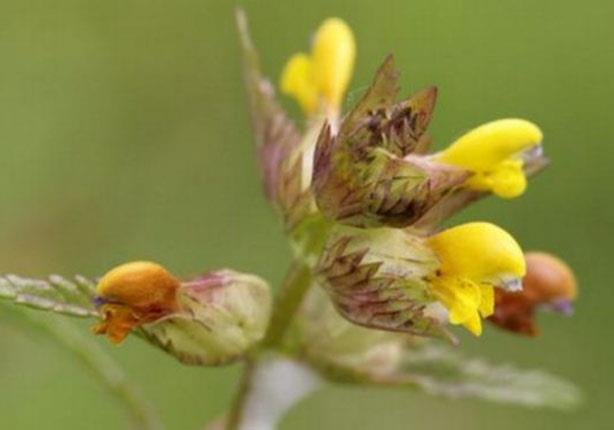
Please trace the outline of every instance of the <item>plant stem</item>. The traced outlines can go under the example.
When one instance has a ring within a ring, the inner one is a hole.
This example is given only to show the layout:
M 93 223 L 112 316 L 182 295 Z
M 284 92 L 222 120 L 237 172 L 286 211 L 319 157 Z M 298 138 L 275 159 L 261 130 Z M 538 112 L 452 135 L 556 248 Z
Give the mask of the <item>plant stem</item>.
M 74 354 L 80 361 L 85 366 L 128 413 L 135 429 L 142 430 L 162 430 L 164 427 L 149 403 L 144 400 L 122 370 L 108 354 L 93 340 L 85 336 L 71 323 L 63 318 L 44 319 L 29 313 L 19 312 L 20 316 L 42 332 L 52 337 L 60 344 Z
M 296 403 L 320 387 L 322 383 L 321 377 L 309 367 L 295 360 L 276 353 L 261 354 L 257 360 L 250 363 L 242 381 L 238 396 L 228 420 L 226 430 L 274 430 L 287 411 Z
M 295 261 L 290 268 L 273 308 L 273 312 L 268 330 L 263 341 L 263 346 L 269 348 L 278 346 L 281 342 L 288 328 L 289 324 L 296 313 L 311 282 L 311 269 L 305 264 L 299 261 Z
M 237 391 L 230 411 L 227 418 L 225 429 L 228 430 L 238 430 L 242 419 L 242 415 L 249 391 L 250 391 L 254 368 L 256 364 L 253 358 L 249 358 L 245 365 Z
M 263 348 L 276 348 L 283 340 L 285 334 L 303 299 L 311 283 L 311 270 L 307 265 L 299 261 L 295 261 L 290 268 L 274 306 L 269 327 L 262 343 Z M 226 422 L 226 430 L 241 430 L 243 414 L 253 388 L 255 368 L 263 361 L 257 356 L 252 356 L 247 359 L 239 387 Z

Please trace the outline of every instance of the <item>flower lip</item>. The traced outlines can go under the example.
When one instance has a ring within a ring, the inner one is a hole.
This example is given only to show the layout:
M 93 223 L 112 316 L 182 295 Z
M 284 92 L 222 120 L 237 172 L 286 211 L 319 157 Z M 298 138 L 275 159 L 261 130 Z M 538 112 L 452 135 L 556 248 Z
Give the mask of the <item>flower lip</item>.
M 494 285 L 507 291 L 513 292 L 522 291 L 522 279 L 517 276 L 511 275 L 503 275 L 492 281 L 493 285 Z
M 536 158 L 542 157 L 544 152 L 543 149 L 543 144 L 540 142 L 520 152 L 517 157 L 521 158 L 525 163 Z

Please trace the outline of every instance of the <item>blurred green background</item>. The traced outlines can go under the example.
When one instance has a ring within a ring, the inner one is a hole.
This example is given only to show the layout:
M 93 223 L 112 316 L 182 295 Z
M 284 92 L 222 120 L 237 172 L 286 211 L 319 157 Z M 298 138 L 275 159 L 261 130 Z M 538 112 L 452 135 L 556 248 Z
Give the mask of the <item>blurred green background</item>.
M 278 284 L 290 257 L 278 224 L 261 196 L 245 104 L 233 15 L 236 2 L 136 0 L 0 0 L 0 271 L 35 276 L 50 273 L 98 275 L 119 262 L 138 258 L 160 260 L 175 272 L 188 274 L 222 266 L 256 272 Z M 612 103 L 614 96 L 614 3 L 608 0 L 566 1 L 559 0 L 463 1 L 398 0 L 373 2 L 312 0 L 308 2 L 244 1 L 266 72 L 277 81 L 282 62 L 294 51 L 307 49 L 309 33 L 328 15 L 342 16 L 353 26 L 359 47 L 356 72 L 348 98 L 355 99 L 387 52 L 395 53 L 405 93 L 433 83 L 440 87 L 440 99 L 431 131 L 440 147 L 470 127 L 498 117 L 520 116 L 532 119 L 544 129 L 546 153 L 554 160 L 550 168 L 532 182 L 524 198 L 508 202 L 492 198 L 468 209 L 453 221 L 488 219 L 510 230 L 527 249 L 549 249 L 564 257 L 576 269 L 582 288 L 574 319 L 542 314 L 543 337 L 529 340 L 490 329 L 478 340 L 464 337 L 462 348 L 497 360 L 544 368 L 572 379 L 586 392 L 586 403 L 573 413 L 523 409 L 473 401 L 448 401 L 403 391 L 332 387 L 300 404 L 284 421 L 284 429 L 544 429 L 613 428 L 614 346 L 609 328 L 614 290 L 610 283 L 613 232 L 612 169 L 614 158 Z M 57 346 L 0 316 L 0 427 L 14 429 L 122 429 L 123 416 L 73 357 Z M 206 369 L 183 367 L 171 358 L 132 338 L 117 348 L 105 345 L 157 406 L 170 429 L 197 429 L 226 409 L 239 368 Z

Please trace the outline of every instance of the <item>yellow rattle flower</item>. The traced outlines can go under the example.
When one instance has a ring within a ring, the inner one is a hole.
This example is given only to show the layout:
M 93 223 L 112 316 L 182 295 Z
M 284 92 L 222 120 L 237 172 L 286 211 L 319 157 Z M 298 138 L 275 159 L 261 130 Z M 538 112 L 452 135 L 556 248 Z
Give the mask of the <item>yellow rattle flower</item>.
M 520 247 L 511 235 L 493 224 L 482 222 L 473 222 L 454 227 L 429 237 L 427 242 L 441 264 L 434 276 L 429 279 L 432 293 L 449 311 L 449 321 L 453 324 L 462 324 L 475 335 L 480 335 L 482 330 L 481 319 L 494 313 L 494 286 L 517 290 L 521 285 L 520 281 L 526 271 L 524 256 Z
M 534 124 L 528 121 L 520 119 L 501 119 L 480 126 L 465 134 L 440 153 L 436 154 L 435 158 L 442 162 L 459 166 L 471 171 L 473 175 L 465 182 L 467 187 L 480 191 L 490 191 L 501 197 L 508 198 L 517 197 L 525 191 L 527 183 L 523 168 L 523 154 L 540 147 L 543 136 L 541 130 Z
M 307 115 L 319 113 L 338 114 L 343 96 L 346 90 L 352 75 L 356 48 L 353 34 L 349 26 L 342 20 L 338 18 L 329 18 L 323 22 L 314 35 L 311 54 L 297 53 L 288 60 L 282 72 L 280 85 L 283 92 L 294 97 Z

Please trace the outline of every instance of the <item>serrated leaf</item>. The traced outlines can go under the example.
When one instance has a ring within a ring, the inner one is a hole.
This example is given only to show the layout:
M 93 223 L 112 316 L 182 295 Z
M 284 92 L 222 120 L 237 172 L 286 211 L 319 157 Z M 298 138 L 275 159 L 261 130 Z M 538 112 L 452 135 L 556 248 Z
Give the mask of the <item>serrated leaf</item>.
M 396 103 L 395 100 L 399 91 L 398 79 L 399 73 L 394 64 L 392 56 L 388 56 L 377 71 L 373 81 L 365 93 L 353 109 L 342 122 L 336 141 L 336 146 L 355 155 L 362 156 L 374 148 L 383 148 L 400 157 L 410 154 L 420 143 L 432 116 L 437 96 L 437 88 L 433 86 L 424 89 L 406 99 Z
M 450 347 L 430 341 L 411 341 L 403 346 L 403 340 L 398 340 L 396 349 L 389 341 L 364 347 L 363 351 L 356 351 L 350 356 L 319 355 L 312 350 L 308 359 L 331 382 L 358 384 L 368 384 L 421 390 L 428 394 L 455 399 L 471 398 L 532 408 L 552 408 L 562 410 L 567 410 L 578 406 L 582 399 L 581 391 L 572 383 L 560 377 L 541 370 L 533 369 L 522 369 L 510 364 L 494 364 L 482 358 L 468 358 Z M 376 359 L 380 366 L 371 364 Z
M 328 293 L 334 305 L 342 316 L 353 323 L 366 327 L 389 331 L 444 338 L 454 342 L 454 337 L 446 330 L 447 318 L 441 318 L 440 312 L 436 312 L 437 303 L 431 295 L 425 278 L 437 267 L 438 262 L 430 249 L 424 245 L 421 239 L 399 229 L 386 228 L 374 229 L 361 229 L 337 225 L 332 230 L 324 251 L 316 269 L 317 279 Z
M 459 168 L 412 155 L 415 149 L 423 151 L 428 144 L 425 132 L 431 118 L 437 95 L 437 87 L 429 87 L 400 102 L 394 103 L 398 90 L 398 73 L 393 63 L 392 57 L 388 57 L 378 70 L 370 87 L 355 107 L 342 122 L 339 132 L 335 134 L 333 125 L 325 124 L 318 137 L 314 158 L 313 188 L 318 208 L 328 217 L 344 224 L 362 227 L 385 226 L 404 227 L 412 224 L 419 219 L 441 199 L 465 180 L 470 173 Z
M 393 55 L 388 55 L 376 72 L 373 81 L 367 90 L 344 120 L 340 133 L 340 137 L 344 139 L 354 132 L 356 128 L 361 126 L 365 117 L 371 113 L 380 110 L 385 110 L 391 107 L 395 100 L 399 91 L 398 81 L 399 73 L 394 63 Z
M 581 394 L 577 387 L 568 381 L 543 371 L 534 369 L 527 370 L 518 368 L 510 364 L 493 364 L 481 358 L 467 358 L 448 347 L 432 344 L 417 350 L 409 351 L 405 354 L 401 368 L 404 374 L 415 384 L 430 394 L 439 395 L 455 398 L 472 397 L 502 403 L 507 403 L 530 407 L 547 407 L 561 409 L 567 409 L 577 406 L 581 399 Z
M 47 280 L 26 278 L 10 274 L 0 276 L 0 299 L 9 300 L 15 304 L 32 308 L 79 317 L 96 317 L 98 313 L 93 303 L 95 286 L 93 282 L 82 276 L 77 276 L 72 280 L 56 275 L 51 275 Z

